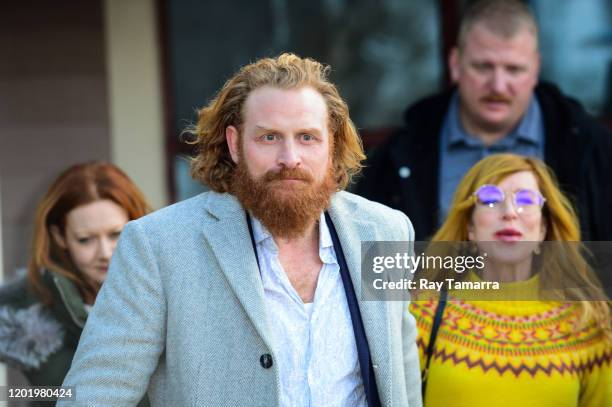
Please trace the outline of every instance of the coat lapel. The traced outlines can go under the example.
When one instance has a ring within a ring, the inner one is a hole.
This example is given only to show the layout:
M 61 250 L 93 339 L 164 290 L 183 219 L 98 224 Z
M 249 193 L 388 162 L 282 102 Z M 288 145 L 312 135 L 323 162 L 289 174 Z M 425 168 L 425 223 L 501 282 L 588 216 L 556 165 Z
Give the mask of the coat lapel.
M 268 347 L 273 350 L 272 342 L 269 330 L 269 321 L 265 308 L 264 291 L 249 233 L 244 210 L 236 199 L 232 195 L 211 193 L 207 205 L 207 210 L 213 217 L 206 226 L 205 235 L 230 286 L 259 334 Z M 391 398 L 391 384 L 392 380 L 388 313 L 386 301 L 363 301 L 361 293 L 361 241 L 376 241 L 374 224 L 363 219 L 353 205 L 340 197 L 341 193 L 334 195 L 329 211 L 343 249 L 355 291 L 359 301 L 359 305 L 373 364 L 378 367 L 374 370 L 382 404 L 386 405 Z
M 337 232 L 344 253 L 351 278 L 359 303 L 360 311 L 371 355 L 372 363 L 376 368 L 374 370 L 380 398 L 382 404 L 386 406 L 391 398 L 391 385 L 392 381 L 389 328 L 387 301 L 364 301 L 362 297 L 361 264 L 361 242 L 378 240 L 373 233 L 375 226 L 370 222 L 363 220 L 363 216 L 357 212 L 357 208 L 349 202 L 340 199 L 339 192 L 332 201 L 329 212 Z
M 233 195 L 211 193 L 208 202 L 207 209 L 213 217 L 206 226 L 205 235 L 231 288 L 240 302 L 255 328 L 269 349 L 273 350 L 265 304 L 264 291 L 262 282 L 247 226 L 245 211 Z

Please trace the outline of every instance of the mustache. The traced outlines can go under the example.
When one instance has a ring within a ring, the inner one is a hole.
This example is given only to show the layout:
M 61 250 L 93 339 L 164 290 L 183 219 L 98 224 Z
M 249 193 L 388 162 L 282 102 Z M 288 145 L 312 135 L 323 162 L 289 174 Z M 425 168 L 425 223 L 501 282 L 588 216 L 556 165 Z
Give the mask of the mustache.
M 488 95 L 481 98 L 482 101 L 487 102 L 505 103 L 509 104 L 512 100 L 508 97 L 504 95 L 493 93 Z
M 299 180 L 304 181 L 309 183 L 314 181 L 313 176 L 307 171 L 303 169 L 299 168 L 293 168 L 281 167 L 281 169 L 277 171 L 270 170 L 264 175 L 263 180 L 267 182 L 277 181 L 290 179 L 295 180 Z

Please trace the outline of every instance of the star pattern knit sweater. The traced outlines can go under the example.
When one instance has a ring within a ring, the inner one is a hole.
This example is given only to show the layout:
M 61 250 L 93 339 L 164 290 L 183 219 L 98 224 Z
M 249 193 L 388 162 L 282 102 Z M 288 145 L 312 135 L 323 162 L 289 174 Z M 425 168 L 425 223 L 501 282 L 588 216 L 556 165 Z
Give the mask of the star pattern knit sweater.
M 612 407 L 612 344 L 593 322 L 580 329 L 576 329 L 580 308 L 579 303 L 528 301 L 473 301 L 455 298 L 451 290 L 431 358 L 424 407 L 498 406 L 527 407 Z M 438 300 L 412 301 L 411 311 L 416 319 L 419 333 L 418 342 L 421 366 L 425 365 L 424 354 L 428 344 Z M 533 279 L 527 284 L 537 284 L 537 280 Z

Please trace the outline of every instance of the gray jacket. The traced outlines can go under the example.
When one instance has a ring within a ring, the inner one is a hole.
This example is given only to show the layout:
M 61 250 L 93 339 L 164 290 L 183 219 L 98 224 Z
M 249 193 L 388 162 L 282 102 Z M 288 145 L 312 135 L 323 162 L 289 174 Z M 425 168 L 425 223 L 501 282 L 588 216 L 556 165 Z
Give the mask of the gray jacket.
M 148 388 L 151 404 L 157 406 L 278 406 L 279 380 L 277 365 L 264 369 L 259 359 L 265 354 L 276 355 L 270 337 L 271 324 L 265 308 L 263 288 L 251 242 L 243 208 L 232 195 L 207 192 L 129 223 L 124 230 L 112 260 L 109 274 L 86 325 L 65 386 L 76 386 L 77 403 L 65 405 L 134 406 Z M 415 322 L 405 302 L 360 301 L 360 309 L 369 345 L 381 402 L 385 406 L 421 406 L 420 381 Z M 360 265 L 360 241 L 413 240 L 414 233 L 408 218 L 399 212 L 345 192 L 334 194 L 329 212 L 338 233 L 357 295 L 361 292 Z

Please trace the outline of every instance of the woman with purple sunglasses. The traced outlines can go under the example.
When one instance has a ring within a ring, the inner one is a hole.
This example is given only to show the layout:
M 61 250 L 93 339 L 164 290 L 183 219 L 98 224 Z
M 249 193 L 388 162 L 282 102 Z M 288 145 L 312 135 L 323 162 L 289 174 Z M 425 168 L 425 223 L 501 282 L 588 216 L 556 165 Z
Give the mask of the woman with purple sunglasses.
M 424 407 L 450 406 L 593 407 L 612 406 L 612 331 L 609 302 L 598 280 L 583 256 L 578 219 L 570 202 L 561 192 L 552 174 L 540 160 L 509 154 L 496 154 L 483 159 L 470 169 L 458 186 L 447 219 L 432 239 L 438 245 L 437 256 L 447 246 L 448 255 L 458 256 L 453 250 L 459 241 L 468 247 L 467 254 L 482 257 L 484 266 L 462 273 L 458 281 L 475 283 L 466 287 L 479 287 L 476 283 L 497 282 L 500 289 L 483 291 L 460 289 L 451 283 L 446 284 L 440 295 L 430 296 L 419 293 L 410 306 L 419 328 L 419 347 L 424 377 Z M 450 276 L 438 273 L 436 278 L 441 281 Z

